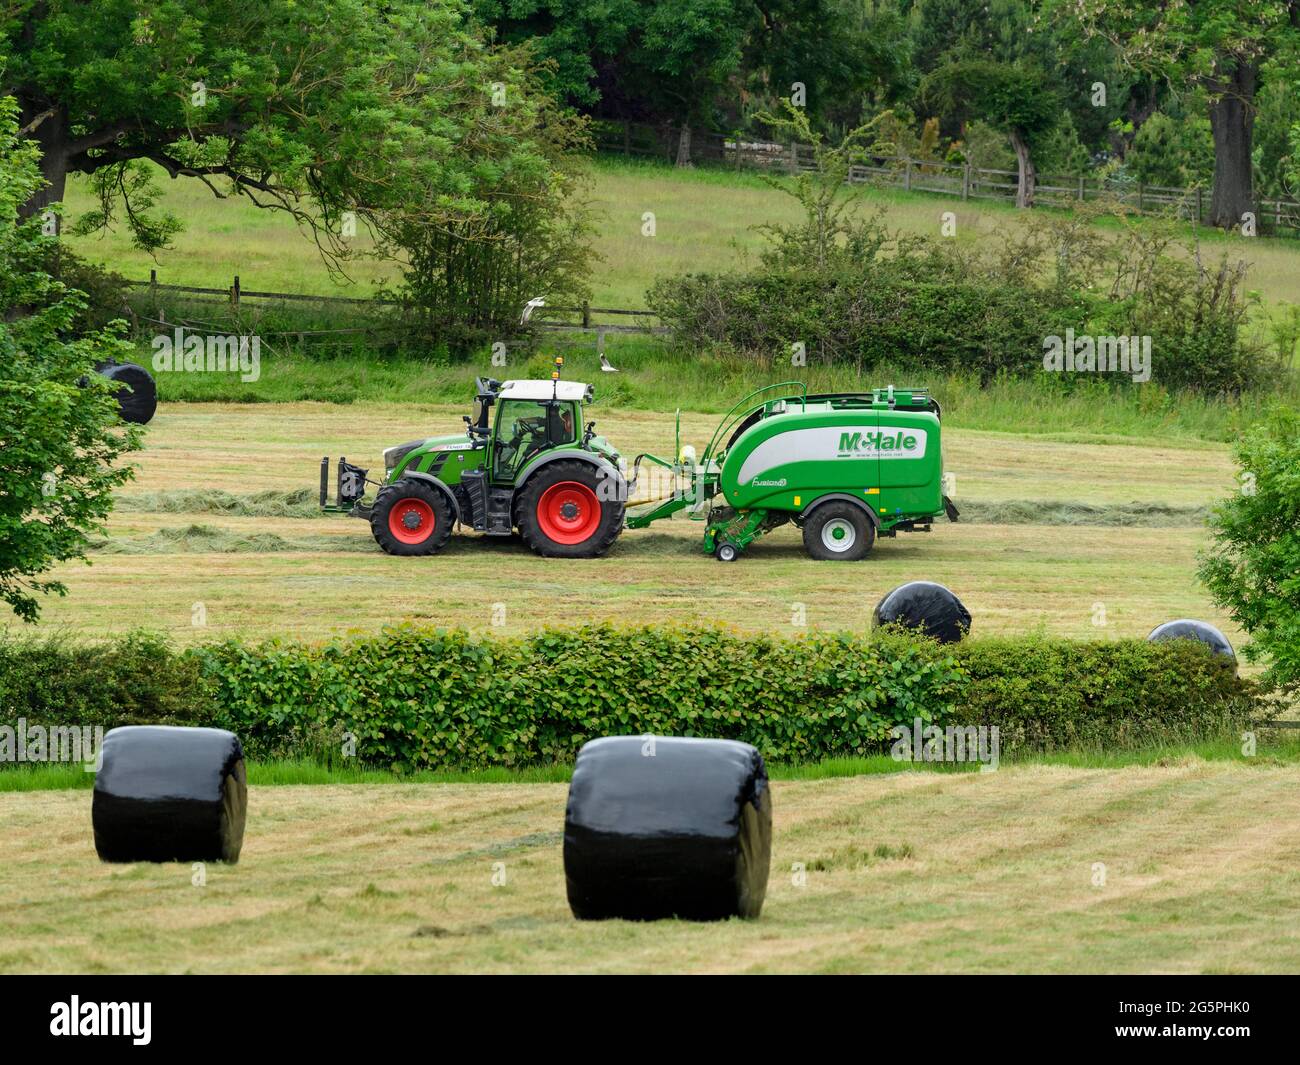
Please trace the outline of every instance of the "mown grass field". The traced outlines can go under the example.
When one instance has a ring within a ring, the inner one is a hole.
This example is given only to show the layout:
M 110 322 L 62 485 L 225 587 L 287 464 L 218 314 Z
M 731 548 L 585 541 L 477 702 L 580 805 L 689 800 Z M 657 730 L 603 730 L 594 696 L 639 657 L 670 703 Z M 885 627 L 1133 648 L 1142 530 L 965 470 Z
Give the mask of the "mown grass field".
M 1204 757 L 1190 749 L 1131 766 L 1107 761 L 1005 763 L 997 773 L 901 771 L 874 763 L 775 773 L 776 846 L 766 908 L 756 923 L 578 923 L 568 915 L 562 870 L 563 766 L 487 782 L 353 783 L 255 768 L 242 862 L 210 867 L 200 888 L 189 865 L 101 865 L 94 855 L 87 790 L 50 777 L 51 790 L 0 790 L 0 972 L 1012 972 L 1300 972 L 1300 801 L 1293 758 Z M 1235 489 L 1228 439 L 1241 414 L 1217 399 L 1184 401 L 1151 387 L 1117 394 L 1086 388 L 1050 398 L 1040 382 L 943 381 L 945 468 L 957 475 L 956 502 L 975 520 L 880 542 L 867 562 L 845 565 L 809 561 L 795 529 L 780 529 L 727 567 L 699 552 L 702 525 L 681 519 L 622 536 L 606 559 L 576 562 L 535 558 L 522 544 L 457 536 L 441 556 L 406 560 L 383 555 L 363 522 L 312 513 L 321 455 L 379 467 L 384 446 L 460 428 L 472 368 L 353 359 L 317 363 L 272 352 L 255 387 L 204 374 L 161 379 L 164 402 L 93 562 L 59 567 L 69 595 L 47 601 L 37 633 L 103 637 L 146 626 L 185 644 L 229 637 L 321 639 L 406 621 L 512 634 L 551 624 L 709 620 L 782 636 L 808 628 L 865 629 L 878 598 L 905 579 L 945 582 L 973 611 L 975 636 L 1040 631 L 1084 640 L 1139 636 L 1171 617 L 1198 616 L 1243 639 L 1195 580 L 1205 508 Z M 742 264 L 760 245 L 754 224 L 794 218 L 794 202 L 750 176 L 598 161 L 592 196 L 602 211 L 595 304 L 638 308 L 656 276 Z M 167 204 L 188 226 L 156 263 L 128 248 L 123 235 L 73 241 L 78 250 L 135 278 L 157 265 L 163 282 L 223 286 L 354 295 L 369 293 L 393 270 L 356 263 L 351 285 L 337 283 L 288 220 L 190 184 L 165 182 Z M 704 446 L 723 410 L 770 370 L 716 359 L 687 363 L 646 338 L 609 342 L 622 376 L 598 373 L 592 337 L 565 340 L 566 375 L 595 381 L 601 403 L 588 413 L 624 453 L 672 454 L 672 406 L 683 404 L 683 441 Z M 892 227 L 933 234 L 945 209 L 957 211 L 960 241 L 986 241 L 1021 220 L 1010 207 L 862 190 L 859 209 L 883 208 Z M 1295 244 L 1208 235 L 1207 246 L 1248 256 L 1264 313 L 1300 297 Z M 267 517 L 212 513 L 221 493 L 264 500 Z M 907 376 L 849 383 L 809 369 L 810 387 L 861 387 Z M 73 216 L 88 205 L 82 185 L 68 196 Z M 643 212 L 656 213 L 656 237 L 641 236 Z M 331 402 L 267 402 L 308 395 Z
M 594 306 L 644 308 L 646 290 L 655 279 L 687 271 L 718 270 L 741 265 L 763 245 L 755 225 L 794 221 L 799 210 L 795 200 L 751 174 L 709 169 L 682 171 L 660 164 L 599 158 L 592 163 L 589 199 L 598 214 L 594 248 L 604 261 L 592 277 Z M 100 236 L 68 238 L 73 249 L 134 279 L 147 279 L 153 267 L 165 283 L 227 288 L 237 273 L 244 289 L 362 296 L 399 279 L 396 267 L 361 257 L 346 267 L 347 278 L 332 278 L 313 243 L 286 217 L 237 198 L 217 199 L 197 180 L 171 180 L 159 171 L 160 205 L 184 220 L 186 228 L 155 260 L 132 248 L 124 229 Z M 990 242 L 1021 221 L 1013 205 L 865 188 L 855 191 L 856 210 L 882 210 L 889 227 L 903 232 L 938 236 L 944 211 L 957 214 L 959 242 Z M 1247 286 L 1259 292 L 1265 305 L 1300 301 L 1300 274 L 1296 241 L 1241 237 L 1202 230 L 1199 237 L 1211 257 L 1225 251 L 1253 263 Z M 87 181 L 76 177 L 69 182 L 66 204 L 70 221 L 93 206 Z M 654 236 L 641 235 L 646 212 L 654 214 Z M 359 253 L 369 253 L 374 243 L 363 233 L 355 243 Z
M 1026 764 L 984 774 L 915 772 L 774 783 L 775 842 L 766 906 L 756 922 L 575 922 L 566 907 L 561 848 L 566 787 L 562 783 L 252 787 L 244 852 L 236 866 L 208 865 L 205 886 L 195 886 L 190 864 L 104 865 L 95 858 L 86 790 L 1 793 L 0 972 L 700 972 L 1087 972 L 1236 973 L 1300 971 L 1300 797 L 1293 768 L 1187 757 L 1163 765 L 1105 770 Z M 807 881 L 796 886 L 795 863 L 803 865 Z
M 1201 510 L 1232 490 L 1234 472 L 1226 447 L 1180 438 L 1036 436 L 956 429 L 945 432 L 945 468 L 956 474 L 958 506 L 970 503 L 973 518 L 994 502 L 1026 501 L 1016 524 L 936 522 L 933 532 L 882 540 L 864 563 L 843 565 L 808 560 L 797 529 L 783 528 L 756 543 L 738 563 L 726 567 L 698 550 L 703 525 L 681 516 L 643 531 L 626 531 L 602 560 L 538 559 L 520 543 L 457 535 L 440 555 L 416 559 L 390 558 L 374 544 L 367 523 L 352 518 L 312 516 L 320 459 L 324 454 L 382 468 L 381 448 L 427 434 L 455 431 L 463 409 L 443 406 L 296 404 L 166 404 L 150 427 L 138 474 L 111 520 L 109 540 L 84 564 L 59 567 L 70 594 L 47 602 L 40 629 L 103 636 L 141 626 L 166 631 L 183 644 L 228 636 L 319 638 L 406 621 L 512 633 L 552 624 L 710 620 L 756 631 L 795 633 L 803 627 L 862 629 L 882 594 L 907 579 L 933 579 L 951 586 L 973 611 L 976 635 L 1038 631 L 1081 638 L 1143 636 L 1158 623 L 1179 616 L 1203 617 L 1240 636 L 1210 603 L 1195 579 L 1196 551 L 1206 543 Z M 644 450 L 672 454 L 672 414 L 593 407 L 600 428 L 629 456 Z M 1143 520 L 1154 504 L 1170 509 L 1147 525 L 1035 524 L 1034 508 L 1055 502 L 1090 504 Z M 244 517 L 200 512 L 214 491 L 244 497 L 262 492 L 301 493 L 292 517 Z M 682 438 L 702 450 L 718 420 L 714 415 L 682 414 Z

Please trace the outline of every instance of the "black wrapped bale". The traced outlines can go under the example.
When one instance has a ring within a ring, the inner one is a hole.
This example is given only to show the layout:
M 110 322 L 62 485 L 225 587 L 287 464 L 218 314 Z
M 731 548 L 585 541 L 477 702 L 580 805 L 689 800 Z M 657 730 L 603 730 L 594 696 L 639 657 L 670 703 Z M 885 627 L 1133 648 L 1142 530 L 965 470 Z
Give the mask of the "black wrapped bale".
M 115 394 L 123 421 L 146 425 L 153 417 L 157 406 L 157 392 L 154 378 L 145 368 L 133 363 L 107 363 L 98 367 L 99 373 L 120 385 Z
M 920 630 L 943 643 L 958 642 L 970 631 L 971 615 L 959 598 L 943 585 L 925 581 L 913 581 L 902 585 L 889 592 L 876 607 L 873 614 L 874 625 L 899 624 Z
M 1236 656 L 1231 644 L 1221 631 L 1211 624 L 1192 619 L 1178 619 L 1163 624 L 1154 629 L 1147 638 L 1148 642 L 1161 642 L 1174 639 L 1193 639 L 1205 644 L 1216 654 L 1231 660 L 1235 665 Z
M 701 921 L 760 915 L 770 866 L 772 831 L 771 793 L 762 756 L 751 745 L 729 740 L 673 738 L 613 737 L 590 741 L 579 751 L 570 787 L 565 821 L 564 860 L 568 898 L 573 915 L 580 919 L 618 918 L 644 920 L 674 917 Z
M 101 763 L 94 786 L 92 817 L 96 849 L 101 860 L 115 862 L 150 861 L 238 861 L 247 811 L 247 783 L 241 743 L 233 733 L 219 729 L 157 726 L 129 726 L 113 729 L 104 737 Z

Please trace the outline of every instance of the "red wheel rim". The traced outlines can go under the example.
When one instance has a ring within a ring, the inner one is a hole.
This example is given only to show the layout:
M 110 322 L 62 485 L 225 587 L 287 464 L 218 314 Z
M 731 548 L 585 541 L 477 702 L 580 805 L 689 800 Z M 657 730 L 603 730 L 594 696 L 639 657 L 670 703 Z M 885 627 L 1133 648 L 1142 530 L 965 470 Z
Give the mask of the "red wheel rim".
M 436 521 L 432 507 L 426 502 L 417 498 L 409 497 L 400 500 L 391 507 L 388 517 L 388 527 L 392 536 L 400 542 L 411 545 L 422 543 L 432 534 Z
M 586 485 L 572 481 L 556 483 L 544 491 L 537 505 L 537 518 L 541 529 L 553 542 L 568 545 L 581 543 L 593 536 L 600 524 L 601 510 L 595 492 Z

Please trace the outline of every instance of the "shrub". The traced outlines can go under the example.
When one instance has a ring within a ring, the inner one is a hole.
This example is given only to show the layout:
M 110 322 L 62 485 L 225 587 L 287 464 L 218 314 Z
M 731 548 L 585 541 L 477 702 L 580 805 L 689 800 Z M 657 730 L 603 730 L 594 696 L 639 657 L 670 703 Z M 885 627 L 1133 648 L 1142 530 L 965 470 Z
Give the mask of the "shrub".
M 197 659 L 176 653 L 165 639 L 148 633 L 134 633 L 114 642 L 87 644 L 60 637 L 45 639 L 30 637 L 0 639 L 0 724 L 25 718 L 29 725 L 71 724 L 107 728 L 137 724 L 210 725 L 216 716 L 216 705 L 207 689 Z
M 1001 751 L 1129 747 L 1221 737 L 1241 731 L 1259 711 L 1253 684 L 1238 677 L 1231 664 L 1212 655 L 1202 644 L 1187 640 L 1152 643 L 1136 640 L 1085 643 L 1049 638 L 1001 638 L 967 641 L 957 647 L 956 658 L 970 680 L 951 720 L 953 724 L 998 726 Z
M 358 757 L 404 769 L 422 766 L 471 768 L 569 761 L 585 741 L 606 734 L 659 734 L 733 738 L 752 743 L 774 761 L 795 761 L 880 750 L 893 723 L 938 719 L 949 712 L 962 680 L 949 654 L 934 644 L 893 636 L 874 639 L 838 634 L 791 641 L 742 636 L 720 628 L 698 628 L 585 626 L 502 640 L 474 638 L 463 631 L 401 627 L 350 643 L 312 648 L 270 644 L 249 648 L 231 642 L 201 651 L 229 726 L 255 751 L 273 744 L 286 727 L 339 721 L 356 737 Z
M 980 256 L 952 241 L 889 232 L 879 217 L 837 216 L 828 235 L 811 222 L 763 227 L 769 243 L 758 266 L 743 273 L 689 274 L 658 279 L 646 296 L 681 348 L 717 347 L 765 364 L 789 364 L 792 343 L 802 342 L 808 358 L 865 371 L 881 364 L 913 366 L 920 371 L 975 371 L 984 383 L 1003 372 L 1024 376 L 1043 374 L 1044 341 L 1052 335 L 1151 337 L 1151 379 L 1166 388 L 1236 393 L 1270 378 L 1260 345 L 1247 337 L 1246 322 L 1254 298 L 1245 289 L 1246 263 L 1227 259 L 1205 264 L 1194 247 L 1186 257 L 1172 254 L 1173 232 L 1166 221 L 1142 219 L 1109 233 L 1093 224 L 1105 208 L 1094 203 L 1060 215 L 1031 215 L 1019 227 L 1009 227 L 999 246 Z M 1085 388 L 1098 375 L 1080 373 L 1063 375 Z M 1104 379 L 1120 384 L 1132 381 L 1125 373 L 1107 373 Z
M 1253 640 L 1243 651 L 1250 660 L 1270 662 L 1265 681 L 1283 692 L 1300 691 L 1300 413 L 1278 407 L 1262 422 L 1248 430 L 1237 444 L 1235 453 L 1241 476 L 1239 493 L 1219 504 L 1210 522 L 1215 547 L 1201 558 L 1200 577 L 1218 604 L 1227 609 Z
M 271 642 L 248 646 L 233 640 L 177 653 L 157 637 L 138 634 L 113 644 L 79 645 L 63 641 L 0 641 L 0 715 L 46 724 L 113 725 L 147 723 L 211 725 L 236 731 L 252 758 L 306 757 L 330 764 L 348 755 L 396 769 L 512 767 L 570 762 L 587 739 L 614 734 L 719 737 L 748 741 L 774 762 L 789 763 L 888 751 L 894 725 L 998 725 L 1002 751 L 1135 746 L 1233 735 L 1258 714 L 1254 686 L 1189 641 L 1154 644 L 1133 640 L 1087 644 L 1048 638 L 974 640 L 950 648 L 900 632 L 814 633 L 798 639 L 746 636 L 721 627 L 600 627 L 546 630 L 518 638 L 481 638 L 462 631 L 401 626 L 359 639 L 312 645 Z

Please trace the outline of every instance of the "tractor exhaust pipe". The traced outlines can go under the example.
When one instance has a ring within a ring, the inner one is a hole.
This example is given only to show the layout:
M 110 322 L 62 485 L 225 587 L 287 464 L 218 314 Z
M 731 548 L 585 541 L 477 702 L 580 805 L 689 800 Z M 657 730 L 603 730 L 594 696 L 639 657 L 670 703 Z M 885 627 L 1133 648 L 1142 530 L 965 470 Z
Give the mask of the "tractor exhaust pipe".
M 322 457 L 320 469 L 320 488 L 319 492 L 320 500 L 320 506 L 323 508 L 327 506 L 328 500 L 329 472 L 329 457 Z

